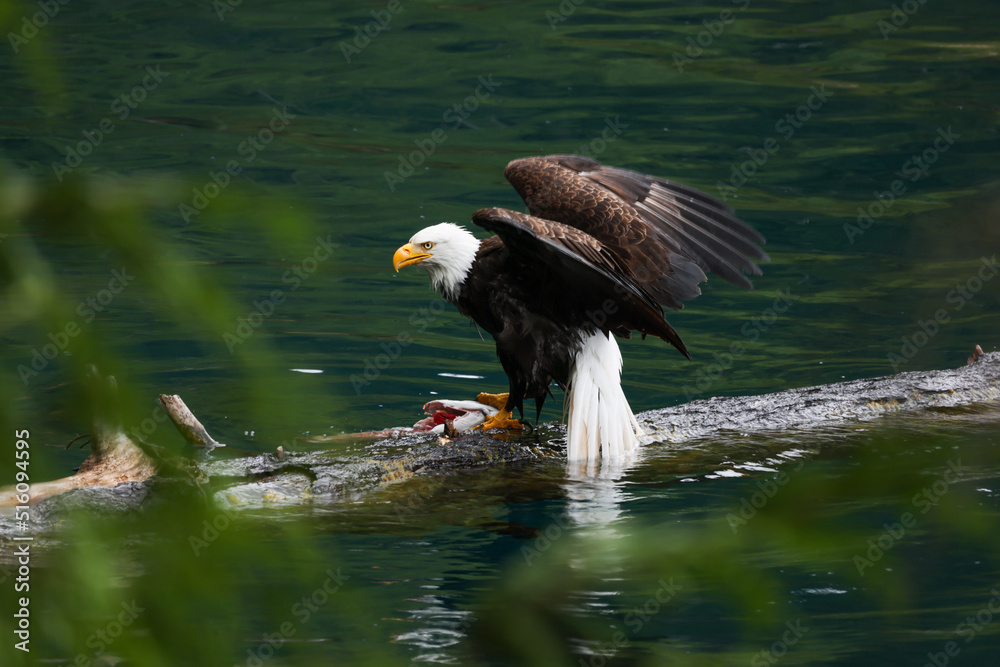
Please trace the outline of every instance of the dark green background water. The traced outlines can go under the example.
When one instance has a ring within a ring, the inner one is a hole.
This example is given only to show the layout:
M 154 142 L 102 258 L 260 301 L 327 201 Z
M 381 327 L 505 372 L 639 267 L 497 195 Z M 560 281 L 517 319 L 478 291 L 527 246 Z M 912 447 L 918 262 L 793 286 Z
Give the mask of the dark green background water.
M 506 385 L 491 342 L 438 300 L 420 271 L 391 272 L 390 257 L 415 230 L 442 220 L 465 222 L 479 206 L 523 207 L 501 174 L 509 159 L 534 154 L 588 152 L 604 162 L 675 179 L 718 195 L 737 169 L 753 172 L 728 202 L 767 238 L 771 262 L 749 293 L 711 279 L 700 298 L 669 317 L 696 359 L 692 364 L 658 341 L 624 341 L 624 387 L 636 412 L 715 395 L 754 393 L 963 363 L 975 344 L 996 350 L 1000 280 L 975 283 L 977 270 L 1000 249 L 1000 179 L 996 166 L 1000 98 L 996 6 L 984 1 L 910 3 L 891 33 L 892 3 L 809 2 L 681 3 L 637 2 L 401 3 L 393 15 L 384 3 L 245 2 L 220 16 L 210 3 L 68 3 L 18 53 L 7 43 L 0 50 L 0 151 L 10 166 L 43 179 L 105 118 L 114 125 L 72 176 L 124 175 L 184 184 L 154 212 L 157 226 L 196 266 L 231 289 L 243 315 L 277 288 L 285 297 L 253 336 L 281 353 L 269 368 L 283 379 L 267 418 L 240 400 L 233 358 L 221 337 L 205 339 L 162 317 L 157 296 L 137 280 L 89 325 L 125 359 L 135 393 L 152 408 L 156 393 L 180 393 L 220 440 L 262 452 L 304 434 L 336 434 L 412 423 L 430 395 L 464 399 Z M 173 620 L 190 631 L 220 622 L 245 644 L 220 643 L 213 656 L 240 661 L 334 565 L 350 573 L 361 613 L 321 609 L 298 632 L 317 641 L 283 646 L 274 664 L 341 663 L 385 647 L 399 660 L 468 660 L 467 619 L 524 567 L 521 538 L 486 527 L 509 522 L 542 530 L 577 511 L 588 486 L 565 481 L 559 462 L 466 472 L 448 480 L 400 521 L 391 495 L 307 513 L 294 534 L 283 532 L 277 511 L 242 525 L 261 551 L 231 572 L 243 603 L 195 606 Z M 795 569 L 796 555 L 764 550 L 760 566 L 789 579 L 774 603 L 791 607 L 776 623 L 750 633 L 728 606 L 725 592 L 677 594 L 613 658 L 745 663 L 781 636 L 784 620 L 804 619 L 810 631 L 782 663 L 919 664 L 951 638 L 956 624 L 985 605 L 1000 578 L 995 554 L 924 527 L 909 544 L 914 603 L 904 615 L 879 611 L 877 590 L 824 569 Z M 975 479 L 964 481 L 959 505 L 997 525 L 996 411 L 941 424 L 908 422 L 773 441 L 737 438 L 687 451 L 661 448 L 604 494 L 618 498 L 608 529 L 634 535 L 706 524 L 730 534 L 722 517 L 756 489 L 754 478 L 702 478 L 716 469 L 791 448 L 825 453 L 806 464 L 814 475 L 836 478 L 853 465 L 854 454 L 888 438 L 904 449 L 977 460 Z M 44 330 L 5 332 L 2 359 L 39 456 L 59 475 L 79 463 L 80 454 L 60 447 L 83 428 L 44 408 L 66 377 L 56 362 L 20 390 L 16 371 L 46 339 Z M 307 212 L 338 247 L 296 290 L 284 275 L 307 256 L 282 252 L 265 233 L 232 213 L 245 200 Z M 581 592 L 566 606 L 572 616 L 596 622 L 608 642 L 628 610 L 657 592 L 657 583 L 609 574 L 600 588 Z M 96 294 L 123 265 L 112 253 L 83 252 L 57 237 L 35 239 L 55 262 L 71 303 Z M 871 536 L 900 511 L 887 496 L 884 506 L 831 502 L 829 513 Z M 185 220 L 180 209 L 232 160 L 241 171 L 204 212 Z M 954 662 L 984 665 L 997 654 L 996 620 Z M 891 358 L 942 308 L 947 318 L 912 358 Z M 899 179 L 898 194 L 863 234 L 846 231 Z M 264 148 L 252 153 L 245 145 L 279 111 L 291 120 Z M 114 101 L 143 83 L 150 66 L 164 75 L 127 114 Z M 83 646 L 49 640 L 40 659 L 70 660 Z M 141 591 L 145 561 L 117 552 L 130 571 L 116 573 Z M 370 367 L 401 335 L 413 337 L 375 377 Z M 413 175 L 388 185 L 386 179 L 422 145 Z M 755 323 L 782 293 L 793 303 L 777 320 Z M 374 14 L 392 19 L 367 42 L 354 40 Z M 37 5 L 5 4 L 13 32 Z M 890 447 L 883 466 L 923 471 Z M 717 373 L 712 367 L 738 341 L 747 351 Z M 210 588 L 212 581 L 176 581 L 173 593 Z M 914 173 L 912 158 L 929 152 L 927 170 Z M 562 406 L 555 400 L 542 417 L 557 421 Z M 782 459 L 759 457 L 766 470 Z M 66 602 L 53 592 L 49 609 Z

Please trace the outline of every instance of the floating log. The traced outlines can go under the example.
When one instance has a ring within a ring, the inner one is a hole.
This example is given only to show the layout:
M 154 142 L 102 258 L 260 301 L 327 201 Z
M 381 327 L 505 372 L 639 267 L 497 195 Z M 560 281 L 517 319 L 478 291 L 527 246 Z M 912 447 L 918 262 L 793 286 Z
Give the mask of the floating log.
M 33 506 L 46 499 L 78 488 L 112 487 L 131 482 L 144 482 L 158 473 L 158 463 L 143 449 L 149 445 L 136 443 L 125 431 L 121 424 L 118 408 L 117 383 L 113 376 L 103 377 L 92 366 L 88 374 L 88 392 L 102 403 L 95 412 L 91 425 L 90 438 L 91 453 L 74 475 L 52 481 L 30 484 L 27 504 Z M 159 400 L 171 420 L 188 443 L 206 447 L 226 446 L 215 441 L 177 395 L 160 395 Z M 20 504 L 14 485 L 0 489 L 0 507 L 10 507 Z
M 839 424 L 871 420 L 887 414 L 994 402 L 1000 399 L 1000 353 L 983 353 L 978 346 L 966 366 L 957 369 L 908 372 L 890 376 L 795 389 L 760 396 L 718 397 L 638 414 L 637 419 L 647 432 L 646 443 L 677 443 L 732 433 L 784 432 L 793 429 L 820 429 Z M 386 438 L 368 445 L 364 456 L 337 456 L 317 452 L 299 453 L 279 448 L 277 453 L 208 462 L 197 471 L 233 487 L 234 500 L 240 495 L 235 485 L 260 485 L 260 480 L 293 470 L 304 472 L 301 484 L 288 494 L 287 503 L 320 496 L 336 497 L 425 472 L 501 464 L 538 458 L 564 456 L 564 426 L 549 423 L 520 438 L 470 432 L 442 438 L 422 432 Z M 95 418 L 91 433 L 92 453 L 74 476 L 30 486 L 31 504 L 73 489 L 92 487 L 112 487 L 127 482 L 142 482 L 157 474 L 157 463 L 121 429 L 115 410 L 108 410 L 111 416 Z M 177 395 L 161 395 L 159 400 L 182 436 L 191 444 L 207 447 L 220 446 Z M 115 379 L 102 378 L 99 392 L 112 407 L 117 403 Z M 17 505 L 13 487 L 0 489 L 0 507 Z M 342 434 L 328 441 L 344 441 Z
M 156 474 L 157 465 L 126 433 L 121 425 L 118 404 L 117 383 L 113 376 L 103 377 L 91 365 L 86 379 L 88 395 L 99 408 L 93 412 L 90 434 L 91 453 L 74 475 L 52 481 L 30 484 L 28 494 L 28 504 L 33 506 L 45 499 L 77 488 L 114 487 L 126 482 L 141 482 Z M 10 507 L 21 504 L 14 486 L 0 488 L 0 507 Z
M 648 411 L 637 415 L 640 424 L 646 428 L 653 440 L 674 443 L 710 436 L 723 432 L 751 433 L 792 429 L 812 429 L 853 421 L 867 421 L 889 414 L 933 408 L 945 408 L 994 401 L 1000 398 L 1000 353 L 985 353 L 978 344 L 966 365 L 957 369 L 903 372 L 895 375 L 786 390 L 770 394 L 752 396 L 718 397 L 690 402 L 679 406 Z

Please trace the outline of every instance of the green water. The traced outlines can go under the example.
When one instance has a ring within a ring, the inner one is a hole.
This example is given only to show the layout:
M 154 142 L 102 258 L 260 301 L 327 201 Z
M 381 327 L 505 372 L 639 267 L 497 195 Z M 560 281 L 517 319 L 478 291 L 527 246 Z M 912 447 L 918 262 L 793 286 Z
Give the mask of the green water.
M 166 192 L 151 209 L 154 228 L 184 256 L 155 258 L 201 274 L 229 289 L 235 314 L 270 313 L 244 344 L 189 324 L 142 273 L 92 234 L 71 239 L 41 228 L 24 231 L 51 263 L 75 321 L 113 349 L 141 418 L 152 414 L 157 393 L 180 393 L 219 440 L 258 453 L 307 435 L 347 433 L 413 423 L 429 396 L 464 398 L 506 386 L 492 344 L 435 296 L 421 271 L 392 272 L 390 257 L 413 232 L 441 220 L 464 222 L 480 206 L 523 207 L 501 174 L 510 158 L 583 151 L 607 163 L 675 179 L 723 197 L 766 238 L 771 261 L 748 293 L 711 279 L 698 299 L 669 317 L 695 358 L 691 364 L 659 341 L 623 341 L 624 387 L 636 412 L 717 395 L 747 394 L 963 363 L 975 344 L 997 350 L 1000 283 L 983 263 L 1000 249 L 999 85 L 996 6 L 983 0 L 948 3 L 746 2 L 699 3 L 609 2 L 222 4 L 66 3 L 25 44 L 15 39 L 39 5 L 4 3 L 5 43 L 0 50 L 0 154 L 11 172 L 40 179 L 147 178 Z M 722 438 L 684 448 L 658 447 L 619 480 L 569 480 L 559 460 L 413 479 L 345 502 L 238 515 L 202 553 L 190 543 L 217 511 L 182 508 L 119 524 L 98 519 L 73 527 L 33 563 L 33 652 L 15 652 L 9 631 L 2 636 L 4 664 L 85 664 L 99 653 L 91 634 L 108 626 L 131 599 L 145 610 L 103 649 L 134 664 L 254 664 L 257 655 L 276 665 L 431 662 L 634 664 L 771 664 L 758 652 L 775 647 L 782 664 L 923 664 L 955 639 L 954 665 L 995 661 L 1000 618 L 959 634 L 958 625 L 989 605 L 1000 577 L 993 535 L 1000 515 L 996 409 L 986 408 L 814 433 Z M 82 453 L 62 446 L 87 427 L 60 407 L 69 373 L 65 354 L 23 383 L 20 372 L 54 327 L 4 326 L 0 351 L 13 428 L 30 429 L 35 470 L 59 477 L 81 463 Z M 261 211 L 314 218 L 312 235 L 290 251 L 249 218 Z M 760 517 L 734 532 L 725 518 L 779 470 L 790 479 Z M 853 559 L 907 510 L 919 520 L 870 571 L 859 573 Z M 910 492 L 933 485 L 958 458 L 969 468 L 924 515 Z M 247 401 L 239 359 L 274 378 L 264 406 Z M 136 276 L 99 311 L 74 308 L 108 288 L 115 270 Z M 313 610 L 297 605 L 336 575 L 346 582 Z M 5 630 L 16 598 L 9 576 L 1 583 Z M 259 648 L 287 622 L 292 632 L 272 650 Z M 699 569 L 696 553 L 730 554 Z M 335 452 L 364 456 L 364 445 L 345 442 Z M 560 419 L 559 399 L 548 404 L 542 420 Z M 767 310 L 781 298 L 791 305 L 776 319 Z M 737 341 L 746 351 L 730 362 L 725 355 Z M 720 468 L 761 475 L 726 478 Z M 875 217 L 859 227 L 859 208 Z

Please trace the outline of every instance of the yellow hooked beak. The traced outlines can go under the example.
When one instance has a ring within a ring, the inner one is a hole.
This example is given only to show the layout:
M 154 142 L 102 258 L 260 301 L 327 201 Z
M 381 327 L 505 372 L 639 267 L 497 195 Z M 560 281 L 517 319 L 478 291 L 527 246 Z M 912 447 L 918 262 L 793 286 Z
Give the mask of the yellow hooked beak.
M 421 262 L 431 256 L 431 255 L 420 250 L 411 243 L 407 243 L 396 251 L 393 257 L 393 264 L 397 273 L 400 268 Z

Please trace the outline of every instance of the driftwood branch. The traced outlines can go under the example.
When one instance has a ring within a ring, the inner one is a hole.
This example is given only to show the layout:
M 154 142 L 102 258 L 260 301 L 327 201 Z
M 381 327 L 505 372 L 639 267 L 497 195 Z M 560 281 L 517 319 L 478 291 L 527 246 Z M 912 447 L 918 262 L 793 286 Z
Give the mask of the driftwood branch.
M 158 465 L 122 428 L 117 410 L 117 385 L 113 377 L 100 377 L 93 368 L 90 379 L 91 385 L 88 389 L 107 403 L 95 412 L 90 433 L 91 453 L 74 475 L 52 481 L 30 484 L 28 505 L 34 505 L 45 499 L 74 489 L 94 487 L 114 487 L 126 482 L 142 482 L 157 474 Z M 160 395 L 159 400 L 182 436 L 191 444 L 209 447 L 225 446 L 213 439 L 177 395 Z M 20 503 L 14 486 L 0 488 L 0 507 L 11 507 Z
M 34 505 L 47 498 L 78 488 L 101 487 L 113 487 L 126 482 L 141 482 L 156 474 L 157 468 L 155 463 L 122 429 L 101 425 L 91 432 L 91 454 L 82 464 L 77 473 L 71 476 L 51 481 L 31 484 L 29 488 L 29 505 Z M 13 486 L 0 489 L 0 507 L 9 507 L 20 504 Z
M 198 446 L 211 447 L 225 446 L 212 438 L 204 427 L 184 403 L 178 395 L 172 395 L 160 394 L 159 401 L 182 436 L 189 444 Z

